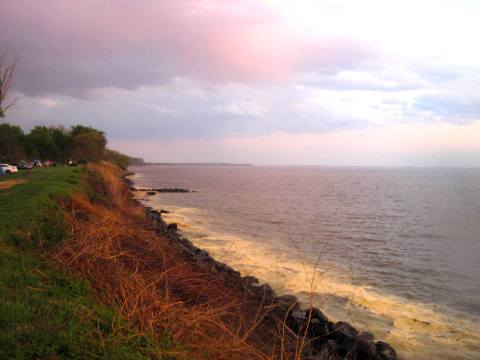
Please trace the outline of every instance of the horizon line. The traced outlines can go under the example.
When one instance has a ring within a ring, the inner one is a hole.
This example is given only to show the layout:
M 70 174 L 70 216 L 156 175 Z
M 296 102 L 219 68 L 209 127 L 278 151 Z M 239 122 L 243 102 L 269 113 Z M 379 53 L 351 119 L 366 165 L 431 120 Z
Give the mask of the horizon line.
M 243 163 L 215 162 L 150 162 L 146 161 L 142 164 L 136 164 L 133 166 L 148 166 L 152 165 L 167 166 L 223 166 L 258 167 L 314 167 L 337 168 L 418 168 L 441 169 L 480 169 L 480 166 L 463 166 L 441 165 L 336 165 L 314 164 L 304 164 L 300 165 L 296 164 L 265 164 Z

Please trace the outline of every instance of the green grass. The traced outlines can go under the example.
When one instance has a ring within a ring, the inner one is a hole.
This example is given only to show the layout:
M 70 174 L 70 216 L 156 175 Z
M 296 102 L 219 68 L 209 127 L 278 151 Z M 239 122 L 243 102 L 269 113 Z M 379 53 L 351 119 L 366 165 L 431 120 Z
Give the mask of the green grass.
M 93 358 L 116 359 L 142 359 L 153 353 L 161 353 L 165 345 L 160 348 L 146 336 L 135 336 L 131 325 L 116 318 L 114 310 L 95 303 L 87 283 L 73 278 L 56 267 L 48 257 L 47 250 L 61 241 L 68 241 L 68 233 L 63 222 L 62 210 L 58 200 L 72 191 L 84 191 L 81 179 L 83 168 L 68 168 L 59 167 L 41 169 L 0 177 L 0 183 L 7 180 L 24 179 L 28 182 L 0 191 L 0 359 L 78 359 Z
M 46 216 L 50 215 L 47 211 L 52 211 L 51 215 L 55 215 L 55 209 L 45 209 L 49 206 L 56 205 L 51 199 L 63 196 L 71 191 L 79 190 L 79 175 L 82 168 L 73 168 L 57 167 L 53 168 L 36 169 L 29 171 L 23 171 L 18 173 L 0 177 L 0 183 L 5 181 L 18 179 L 27 181 L 26 183 L 18 185 L 8 189 L 0 189 L 0 237 L 11 234 L 13 230 L 22 229 L 29 229 L 38 219 L 42 215 Z

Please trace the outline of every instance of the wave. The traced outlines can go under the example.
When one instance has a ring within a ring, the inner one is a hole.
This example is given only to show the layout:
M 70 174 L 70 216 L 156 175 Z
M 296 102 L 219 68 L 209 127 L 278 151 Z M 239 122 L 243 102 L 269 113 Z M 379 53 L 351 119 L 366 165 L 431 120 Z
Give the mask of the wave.
M 357 282 L 354 269 L 348 269 L 331 262 L 323 261 L 320 253 L 317 264 L 304 259 L 300 250 L 296 253 L 283 249 L 273 242 L 258 242 L 229 233 L 216 231 L 208 222 L 209 216 L 204 210 L 196 208 L 170 206 L 171 213 L 164 215 L 166 221 L 177 223 L 181 231 L 197 246 L 207 251 L 215 258 L 226 263 L 245 275 L 254 275 L 262 281 L 270 284 L 279 293 L 294 293 L 305 303 L 311 302 L 326 312 L 332 319 L 349 321 L 360 329 L 367 329 L 377 337 L 395 346 L 401 357 L 408 359 L 480 359 L 480 328 L 470 315 L 460 313 L 441 305 L 424 303 L 385 293 L 379 289 Z

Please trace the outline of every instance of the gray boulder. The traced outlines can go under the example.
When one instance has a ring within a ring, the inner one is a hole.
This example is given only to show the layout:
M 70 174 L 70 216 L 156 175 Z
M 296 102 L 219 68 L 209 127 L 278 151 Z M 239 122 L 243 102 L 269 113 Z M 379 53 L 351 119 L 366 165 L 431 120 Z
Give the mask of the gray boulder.
M 397 355 L 395 350 L 388 344 L 382 341 L 378 341 L 376 344 L 376 347 L 378 355 L 379 360 L 397 360 Z

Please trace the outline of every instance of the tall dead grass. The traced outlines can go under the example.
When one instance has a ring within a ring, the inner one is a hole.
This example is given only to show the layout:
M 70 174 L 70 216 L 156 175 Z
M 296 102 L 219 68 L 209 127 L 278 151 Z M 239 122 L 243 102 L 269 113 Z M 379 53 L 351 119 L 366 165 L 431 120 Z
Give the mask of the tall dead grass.
M 162 344 L 169 338 L 169 344 L 160 354 L 147 354 L 154 358 L 166 356 L 182 359 L 198 358 L 221 359 L 249 359 L 300 358 L 298 350 L 291 352 L 288 348 L 283 324 L 272 324 L 271 320 L 266 320 L 271 309 L 268 304 L 259 305 L 249 301 L 248 296 L 229 286 L 222 274 L 214 272 L 204 264 L 192 261 L 176 246 L 164 236 L 158 234 L 146 218 L 144 209 L 132 199 L 127 184 L 123 181 L 119 168 L 109 163 L 87 165 L 87 182 L 94 190 L 93 199 L 85 194 L 74 194 L 65 204 L 67 210 L 65 220 L 70 230 L 71 240 L 64 242 L 51 253 L 57 261 L 79 277 L 88 280 L 98 301 L 118 308 L 118 316 L 134 325 L 140 335 L 149 335 Z

